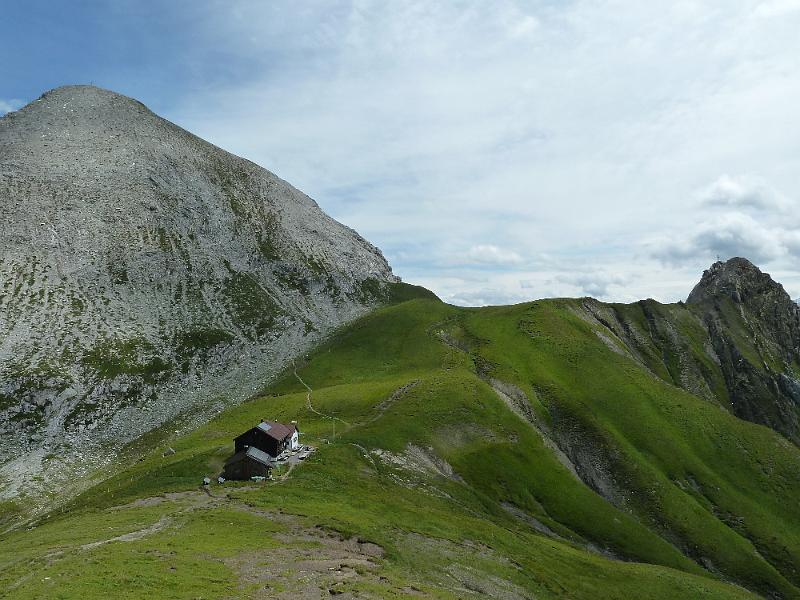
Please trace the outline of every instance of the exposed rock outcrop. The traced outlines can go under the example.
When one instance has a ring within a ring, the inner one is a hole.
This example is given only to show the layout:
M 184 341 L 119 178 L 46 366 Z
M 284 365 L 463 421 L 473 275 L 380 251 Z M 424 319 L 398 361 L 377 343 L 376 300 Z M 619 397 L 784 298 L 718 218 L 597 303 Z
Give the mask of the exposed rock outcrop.
M 687 303 L 694 312 L 700 315 L 706 325 L 726 383 L 733 412 L 744 419 L 770 426 L 796 442 L 800 442 L 800 384 L 800 307 L 793 301 L 781 285 L 744 258 L 734 258 L 724 263 L 718 262 L 705 272 L 700 282 L 689 295 Z

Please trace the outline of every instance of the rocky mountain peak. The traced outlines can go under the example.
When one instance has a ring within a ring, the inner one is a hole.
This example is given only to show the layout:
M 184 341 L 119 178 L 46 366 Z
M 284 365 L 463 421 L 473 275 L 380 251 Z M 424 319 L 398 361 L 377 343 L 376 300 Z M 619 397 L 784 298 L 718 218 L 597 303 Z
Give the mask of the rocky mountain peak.
M 748 420 L 768 425 L 796 442 L 800 439 L 800 380 L 796 377 L 800 370 L 800 309 L 781 285 L 745 258 L 734 258 L 724 262 L 718 262 L 704 272 L 701 280 L 688 297 L 687 306 L 703 320 L 708 331 L 711 344 L 726 381 L 731 406 L 735 414 Z
M 157 141 L 167 143 L 170 137 L 187 133 L 156 115 L 140 102 L 120 94 L 93 86 L 80 85 L 60 87 L 49 91 L 16 112 L 7 113 L 0 121 L 0 136 L 5 150 L 23 147 L 39 160 L 47 159 L 51 167 L 70 167 L 62 160 L 58 160 L 59 154 L 65 152 L 69 154 L 78 146 L 91 144 L 93 148 L 102 149 L 108 153 L 113 161 L 130 164 L 127 160 L 135 155 L 137 148 Z
M 243 400 L 331 330 L 384 302 L 397 280 L 380 250 L 349 228 L 327 216 L 312 199 L 267 170 L 214 146 L 150 111 L 136 100 L 92 86 L 66 86 L 51 91 L 19 110 L 0 118 L 0 363 L 0 499 L 44 475 L 68 477 L 74 466 L 96 468 L 123 444 L 171 420 L 205 420 L 225 406 Z
M 769 296 L 775 301 L 788 304 L 792 301 L 781 284 L 774 281 L 769 274 L 763 272 L 746 258 L 736 257 L 723 262 L 719 260 L 703 273 L 701 280 L 694 288 L 687 299 L 688 304 L 698 304 L 727 297 L 740 304 L 759 298 Z
M 791 298 L 782 285 L 745 258 L 737 257 L 724 262 L 716 262 L 704 274 L 690 294 L 686 303 L 709 315 L 717 315 L 724 311 L 726 301 L 732 302 L 736 308 L 735 312 L 752 333 L 746 337 L 764 340 L 763 345 L 773 347 L 769 353 L 781 361 L 791 362 L 800 356 L 800 308 Z M 730 320 L 730 314 L 725 320 Z
M 91 85 L 65 85 L 45 92 L 38 98 L 17 111 L 8 114 L 14 118 L 36 117 L 37 127 L 44 129 L 51 126 L 83 120 L 88 121 L 94 120 L 92 116 L 101 113 L 111 114 L 115 113 L 126 120 L 122 124 L 128 129 L 136 123 L 131 117 L 136 116 L 155 119 L 159 118 L 142 103 L 137 100 L 116 92 Z

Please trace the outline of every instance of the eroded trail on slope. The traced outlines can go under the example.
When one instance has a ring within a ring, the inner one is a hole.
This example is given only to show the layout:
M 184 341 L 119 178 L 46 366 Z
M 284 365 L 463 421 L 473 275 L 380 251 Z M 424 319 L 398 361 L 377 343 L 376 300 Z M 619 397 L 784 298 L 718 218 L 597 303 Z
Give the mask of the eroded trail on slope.
M 307 389 L 306 398 L 306 406 L 311 412 L 323 418 L 331 420 L 339 421 L 349 428 L 351 424 L 344 420 L 336 416 L 324 414 L 315 409 L 312 402 L 312 397 L 313 389 L 301 378 L 297 372 L 295 364 L 293 360 L 293 373 L 297 380 Z

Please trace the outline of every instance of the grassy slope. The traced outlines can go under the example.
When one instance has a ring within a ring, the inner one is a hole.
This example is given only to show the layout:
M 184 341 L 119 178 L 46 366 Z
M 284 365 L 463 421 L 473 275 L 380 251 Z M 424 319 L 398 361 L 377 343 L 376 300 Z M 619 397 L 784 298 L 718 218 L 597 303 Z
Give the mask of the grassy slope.
M 477 336 L 491 340 L 479 352 L 489 360 L 500 365 L 500 376 L 546 393 L 548 401 L 582 425 L 581 430 L 607 447 L 618 477 L 630 493 L 626 503 L 650 528 L 681 544 L 692 557 L 709 560 L 717 569 L 761 591 L 776 590 L 791 596 L 797 592 L 784 578 L 789 577 L 796 586 L 800 547 L 798 541 L 800 511 L 794 493 L 800 480 L 800 455 L 796 447 L 768 429 L 740 421 L 715 406 L 652 377 L 634 363 L 597 342 L 590 326 L 568 310 L 570 301 L 550 301 L 526 306 L 484 310 L 468 319 Z M 780 574 L 761 557 L 766 555 L 784 574 Z M 517 325 L 524 320 L 524 331 Z
M 240 557 L 258 552 L 262 562 L 305 543 L 288 536 L 298 527 L 317 527 L 381 544 L 387 550 L 376 578 L 365 568 L 337 589 L 381 597 L 405 596 L 415 589 L 432 597 L 455 598 L 490 595 L 585 598 L 750 597 L 748 592 L 717 580 L 729 578 L 758 591 L 797 597 L 798 508 L 794 493 L 800 478 L 798 450 L 768 429 L 738 421 L 725 412 L 654 377 L 627 358 L 610 351 L 564 300 L 500 308 L 456 309 L 432 300 L 414 300 L 364 317 L 313 353 L 299 373 L 314 389 L 314 408 L 342 420 L 323 419 L 307 410 L 304 389 L 290 373 L 259 398 L 230 410 L 190 435 L 170 442 L 176 453 L 164 458 L 159 450 L 80 497 L 70 512 L 0 540 L 0 587 L 18 598 L 98 596 L 110 588 L 123 597 L 163 596 L 180 598 L 251 597 L 270 584 L 273 596 L 281 591 L 284 580 L 254 581 L 236 570 Z M 263 417 L 300 420 L 305 442 L 319 445 L 319 452 L 284 481 L 252 487 L 229 483 L 211 488 L 215 498 L 202 503 L 203 493 L 166 497 L 156 506 L 139 499 L 196 488 L 203 475 L 216 473 L 231 450 L 231 438 Z M 489 375 L 525 390 L 543 425 L 557 430 L 567 424 L 610 465 L 622 498 L 614 506 L 576 479 L 559 461 L 532 425 L 512 412 L 486 382 Z M 446 460 L 458 476 L 402 467 L 371 452 L 377 448 L 408 457 L 410 444 Z M 143 529 L 142 538 L 88 547 L 81 546 Z M 298 514 L 299 525 L 288 526 L 272 513 Z M 528 524 L 534 519 L 553 532 L 543 536 Z M 589 546 L 636 563 L 614 560 L 588 550 Z M 529 518 L 514 518 L 503 505 L 524 511 Z

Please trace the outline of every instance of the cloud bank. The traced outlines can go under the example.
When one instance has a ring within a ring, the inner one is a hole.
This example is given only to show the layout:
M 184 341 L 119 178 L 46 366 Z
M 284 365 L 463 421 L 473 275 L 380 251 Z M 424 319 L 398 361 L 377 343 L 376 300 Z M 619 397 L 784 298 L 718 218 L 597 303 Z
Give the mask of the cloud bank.
M 499 266 L 513 266 L 523 263 L 522 257 L 514 251 L 505 250 L 490 244 L 480 244 L 471 247 L 466 254 L 468 261 L 473 264 L 479 264 Z
M 51 69 L 135 96 L 163 115 L 218 145 L 261 164 L 314 197 L 326 211 L 380 246 L 403 279 L 430 287 L 448 301 L 470 304 L 516 302 L 544 296 L 589 294 L 620 302 L 650 296 L 664 301 L 683 299 L 715 256 L 746 255 L 780 278 L 793 296 L 800 296 L 796 202 L 800 197 L 800 121 L 795 116 L 800 97 L 800 6 L 794 0 L 686 1 L 659 4 L 614 0 L 550 2 L 508 0 L 463 2 L 336 0 L 323 4 L 242 0 L 176 1 L 154 11 L 144 3 L 122 0 L 88 8 L 79 5 L 61 11 L 57 26 L 36 35 L 48 45 L 37 49 L 15 8 L 0 27 L 0 43 L 21 60 L 4 65 L 0 97 L 30 99 L 60 82 Z M 76 40 L 69 19 L 91 23 L 91 35 Z
M 799 258 L 800 222 L 797 203 L 768 185 L 763 179 L 749 175 L 735 176 L 724 175 L 697 193 L 698 205 L 692 212 L 697 221 L 687 228 L 656 238 L 652 243 L 653 255 L 668 265 L 674 266 L 696 261 L 698 257 L 712 256 L 724 260 L 736 256 L 744 256 L 757 263 L 766 265 L 781 262 L 786 264 Z
M 759 211 L 787 211 L 795 206 L 784 196 L 769 186 L 767 182 L 757 177 L 750 175 L 731 176 L 726 174 L 722 176 L 700 192 L 699 197 L 701 203 L 710 206 L 744 208 Z

